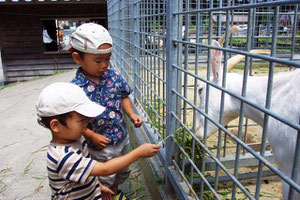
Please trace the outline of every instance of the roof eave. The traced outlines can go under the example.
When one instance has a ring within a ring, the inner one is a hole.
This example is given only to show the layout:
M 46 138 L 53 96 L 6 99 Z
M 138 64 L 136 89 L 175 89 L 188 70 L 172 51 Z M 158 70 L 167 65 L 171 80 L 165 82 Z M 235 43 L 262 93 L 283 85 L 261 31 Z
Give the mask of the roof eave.
M 0 0 L 0 6 L 3 5 L 43 5 L 48 4 L 46 5 L 53 4 L 51 5 L 62 4 L 106 4 L 107 2 L 107 0 Z

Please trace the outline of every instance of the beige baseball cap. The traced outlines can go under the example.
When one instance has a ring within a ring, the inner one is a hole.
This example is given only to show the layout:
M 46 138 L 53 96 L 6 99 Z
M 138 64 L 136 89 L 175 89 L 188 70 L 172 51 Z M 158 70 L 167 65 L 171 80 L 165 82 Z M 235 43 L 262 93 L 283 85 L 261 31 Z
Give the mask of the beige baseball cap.
M 101 106 L 97 103 L 93 102 L 88 98 L 83 90 L 78 86 L 74 84 L 65 82 L 57 82 L 50 85 L 44 88 L 40 94 L 36 103 L 36 108 L 38 117 L 49 117 L 64 114 L 73 111 L 75 111 L 85 116 L 90 117 L 95 117 L 101 114 L 105 109 L 105 107 Z
M 112 45 L 113 43 L 112 39 L 107 29 L 100 25 L 95 23 L 84 23 L 76 28 L 76 29 L 72 34 L 70 38 L 70 46 L 77 50 L 85 53 L 98 54 L 104 54 L 109 53 L 112 51 L 112 47 L 107 49 L 99 49 L 99 46 L 106 43 Z

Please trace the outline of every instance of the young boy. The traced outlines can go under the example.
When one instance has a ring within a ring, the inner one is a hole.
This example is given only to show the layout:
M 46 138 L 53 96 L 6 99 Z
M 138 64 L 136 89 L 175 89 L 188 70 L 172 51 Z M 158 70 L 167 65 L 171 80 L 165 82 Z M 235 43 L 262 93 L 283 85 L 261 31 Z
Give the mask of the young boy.
M 54 83 L 43 89 L 38 98 L 36 106 L 39 124 L 51 130 L 52 135 L 52 139 L 48 148 L 47 157 L 48 158 L 47 165 L 49 181 L 52 193 L 52 199 L 101 199 L 101 190 L 107 193 L 113 193 L 107 187 L 100 186 L 98 180 L 93 176 L 106 176 L 117 172 L 125 168 L 138 159 L 152 156 L 156 154 L 161 146 L 158 145 L 144 144 L 127 154 L 123 156 L 101 163 L 91 159 L 88 151 L 87 144 L 82 136 L 87 129 L 88 117 L 95 117 L 103 112 L 105 108 L 89 100 L 81 88 L 71 83 Z
M 72 35 L 70 39 L 71 50 L 74 61 L 81 66 L 78 70 L 75 77 L 71 82 L 81 87 L 89 98 L 94 102 L 105 107 L 105 111 L 94 119 L 89 125 L 84 135 L 87 140 L 92 158 L 101 162 L 104 162 L 113 158 L 121 156 L 128 152 L 129 144 L 128 134 L 123 117 L 124 111 L 133 123 L 135 127 L 140 127 L 142 123 L 142 118 L 134 112 L 129 96 L 132 90 L 123 78 L 111 68 L 108 69 L 109 65 L 113 42 L 109 33 L 105 28 L 100 25 L 92 23 L 86 23 L 79 26 Z M 99 177 L 100 182 L 109 187 L 116 193 L 118 190 L 118 185 L 124 182 L 128 177 L 130 172 L 128 168 L 113 175 L 105 177 Z

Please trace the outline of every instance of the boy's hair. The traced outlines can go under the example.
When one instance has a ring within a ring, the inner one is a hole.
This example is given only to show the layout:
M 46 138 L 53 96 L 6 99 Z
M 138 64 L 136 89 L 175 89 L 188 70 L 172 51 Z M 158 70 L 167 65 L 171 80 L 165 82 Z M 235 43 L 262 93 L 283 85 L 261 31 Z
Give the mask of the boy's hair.
M 72 47 L 68 50 L 68 51 L 72 53 L 74 52 L 78 53 L 78 54 L 82 60 L 83 58 L 84 60 L 84 55 L 85 53 L 76 49 Z
M 48 117 L 38 117 L 37 122 L 42 126 L 51 130 L 50 126 L 50 122 L 54 119 L 57 119 L 62 125 L 67 126 L 66 121 L 67 118 L 70 117 L 70 112 L 66 113 L 59 115 Z

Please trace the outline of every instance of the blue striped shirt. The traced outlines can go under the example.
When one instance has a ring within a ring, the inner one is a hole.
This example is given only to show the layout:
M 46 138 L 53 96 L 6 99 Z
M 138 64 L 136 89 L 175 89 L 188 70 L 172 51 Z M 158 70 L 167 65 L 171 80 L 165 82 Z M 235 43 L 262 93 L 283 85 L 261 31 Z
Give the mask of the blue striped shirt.
M 87 148 L 87 144 L 83 137 L 74 143 L 70 144 L 58 144 L 50 143 L 47 154 L 47 165 L 49 182 L 52 193 L 52 199 L 101 199 L 101 195 L 100 186 L 97 179 L 93 176 L 89 176 L 95 165 L 97 162 L 91 159 Z

